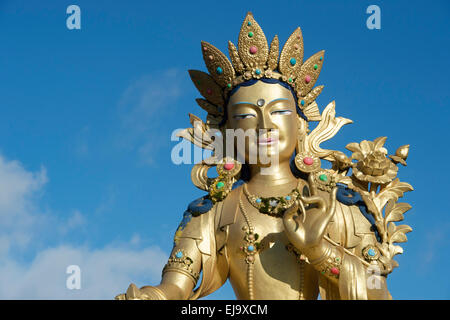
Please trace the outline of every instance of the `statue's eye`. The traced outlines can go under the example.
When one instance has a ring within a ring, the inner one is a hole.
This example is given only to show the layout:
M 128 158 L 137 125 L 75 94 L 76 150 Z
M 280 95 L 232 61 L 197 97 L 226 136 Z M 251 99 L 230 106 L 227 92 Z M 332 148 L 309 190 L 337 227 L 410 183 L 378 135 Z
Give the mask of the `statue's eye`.
M 245 114 L 237 114 L 233 116 L 234 119 L 238 119 L 239 120 L 252 118 L 256 117 L 254 116 L 256 115 L 249 113 Z
M 292 111 L 290 110 L 274 110 L 276 111 L 272 111 L 271 114 L 274 115 L 288 115 L 292 113 Z

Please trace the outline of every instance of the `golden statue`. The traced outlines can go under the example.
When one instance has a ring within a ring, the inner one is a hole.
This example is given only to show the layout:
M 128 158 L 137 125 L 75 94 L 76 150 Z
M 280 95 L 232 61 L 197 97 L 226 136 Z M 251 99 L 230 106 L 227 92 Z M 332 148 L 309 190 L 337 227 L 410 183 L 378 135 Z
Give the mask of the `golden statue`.
M 209 43 L 201 42 L 203 57 L 209 73 L 191 70 L 190 76 L 204 99 L 197 99 L 198 105 L 208 112 L 206 123 L 190 114 L 192 127 L 179 132 L 180 136 L 205 149 L 213 150 L 212 157 L 194 165 L 191 176 L 193 183 L 208 194 L 190 204 L 175 234 L 173 251 L 164 269 L 161 283 L 157 286 L 145 286 L 139 289 L 132 283 L 125 294 L 118 295 L 115 299 L 197 299 L 212 293 L 229 280 L 238 299 L 317 299 L 319 292 L 322 299 L 392 299 L 386 284 L 386 278 L 398 264 L 392 258 L 403 251 L 396 243 L 407 241 L 405 234 L 412 230 L 408 225 L 395 225 L 412 206 L 396 201 L 414 188 L 396 178 L 399 163 L 405 166 L 409 145 L 402 146 L 388 158 L 384 145 L 386 137 L 349 144 L 345 147 L 353 153 L 350 157 L 339 151 L 321 149 L 320 144 L 334 136 L 342 126 L 353 121 L 335 115 L 335 103 L 331 103 L 320 113 L 316 100 L 324 86 L 313 87 L 324 63 L 324 51 L 318 52 L 303 63 L 303 42 L 300 27 L 294 31 L 280 52 L 277 35 L 268 46 L 265 34 L 249 12 L 240 29 L 238 48 L 229 41 L 230 62 L 224 54 Z M 244 137 L 244 147 L 235 147 L 236 135 L 229 139 L 228 131 L 258 132 L 253 140 L 250 134 Z M 220 136 L 224 140 L 226 156 L 216 148 Z M 207 171 L 215 165 L 218 173 L 216 178 L 208 178 Z M 308 122 L 319 122 L 311 132 L 308 128 Z M 267 165 L 263 157 L 277 158 Z M 331 162 L 329 170 L 321 167 L 326 161 Z M 211 129 L 220 132 L 214 139 Z

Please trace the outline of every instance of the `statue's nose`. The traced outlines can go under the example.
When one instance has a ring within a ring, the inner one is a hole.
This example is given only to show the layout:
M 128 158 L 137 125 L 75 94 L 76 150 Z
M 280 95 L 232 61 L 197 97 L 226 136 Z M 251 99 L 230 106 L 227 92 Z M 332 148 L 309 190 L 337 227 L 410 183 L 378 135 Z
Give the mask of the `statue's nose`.
M 259 129 L 271 130 L 276 129 L 276 127 L 273 122 L 271 118 L 270 114 L 263 114 L 260 118 Z

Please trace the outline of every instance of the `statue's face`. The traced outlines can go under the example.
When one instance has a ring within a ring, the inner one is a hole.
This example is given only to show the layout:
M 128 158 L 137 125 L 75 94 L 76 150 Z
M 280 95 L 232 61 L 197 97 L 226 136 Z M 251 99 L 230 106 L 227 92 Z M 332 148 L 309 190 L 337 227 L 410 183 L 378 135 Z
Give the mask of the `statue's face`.
M 247 87 L 240 87 L 230 98 L 227 107 L 228 116 L 227 125 L 227 129 L 241 129 L 244 131 L 255 132 L 255 138 L 246 137 L 245 147 L 242 147 L 235 138 L 235 145 L 237 145 L 237 153 L 240 159 L 245 159 L 246 163 L 256 163 L 251 159 L 256 159 L 258 164 L 267 164 L 267 158 L 275 159 L 282 161 L 290 158 L 294 151 L 296 146 L 299 127 L 301 125 L 296 112 L 296 104 L 292 93 L 286 88 L 278 84 L 272 84 L 259 81 L 252 85 Z M 261 160 L 262 156 L 266 157 L 265 160 Z

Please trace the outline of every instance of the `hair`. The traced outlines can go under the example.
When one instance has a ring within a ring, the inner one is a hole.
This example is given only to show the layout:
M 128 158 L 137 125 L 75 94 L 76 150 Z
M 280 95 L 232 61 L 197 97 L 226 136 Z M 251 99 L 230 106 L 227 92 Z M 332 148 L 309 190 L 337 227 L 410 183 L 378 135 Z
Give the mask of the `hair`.
M 253 85 L 259 81 L 270 84 L 278 84 L 289 90 L 292 94 L 294 98 L 295 103 L 297 112 L 298 115 L 306 121 L 308 120 L 298 105 L 298 99 L 296 94 L 291 86 L 284 82 L 277 79 L 269 78 L 263 78 L 261 79 L 251 79 L 244 82 L 238 85 L 231 90 L 226 99 L 225 104 L 223 121 L 222 121 L 221 125 L 225 123 L 227 119 L 228 116 L 227 111 L 228 102 L 232 95 L 238 91 L 240 87 L 248 87 Z

